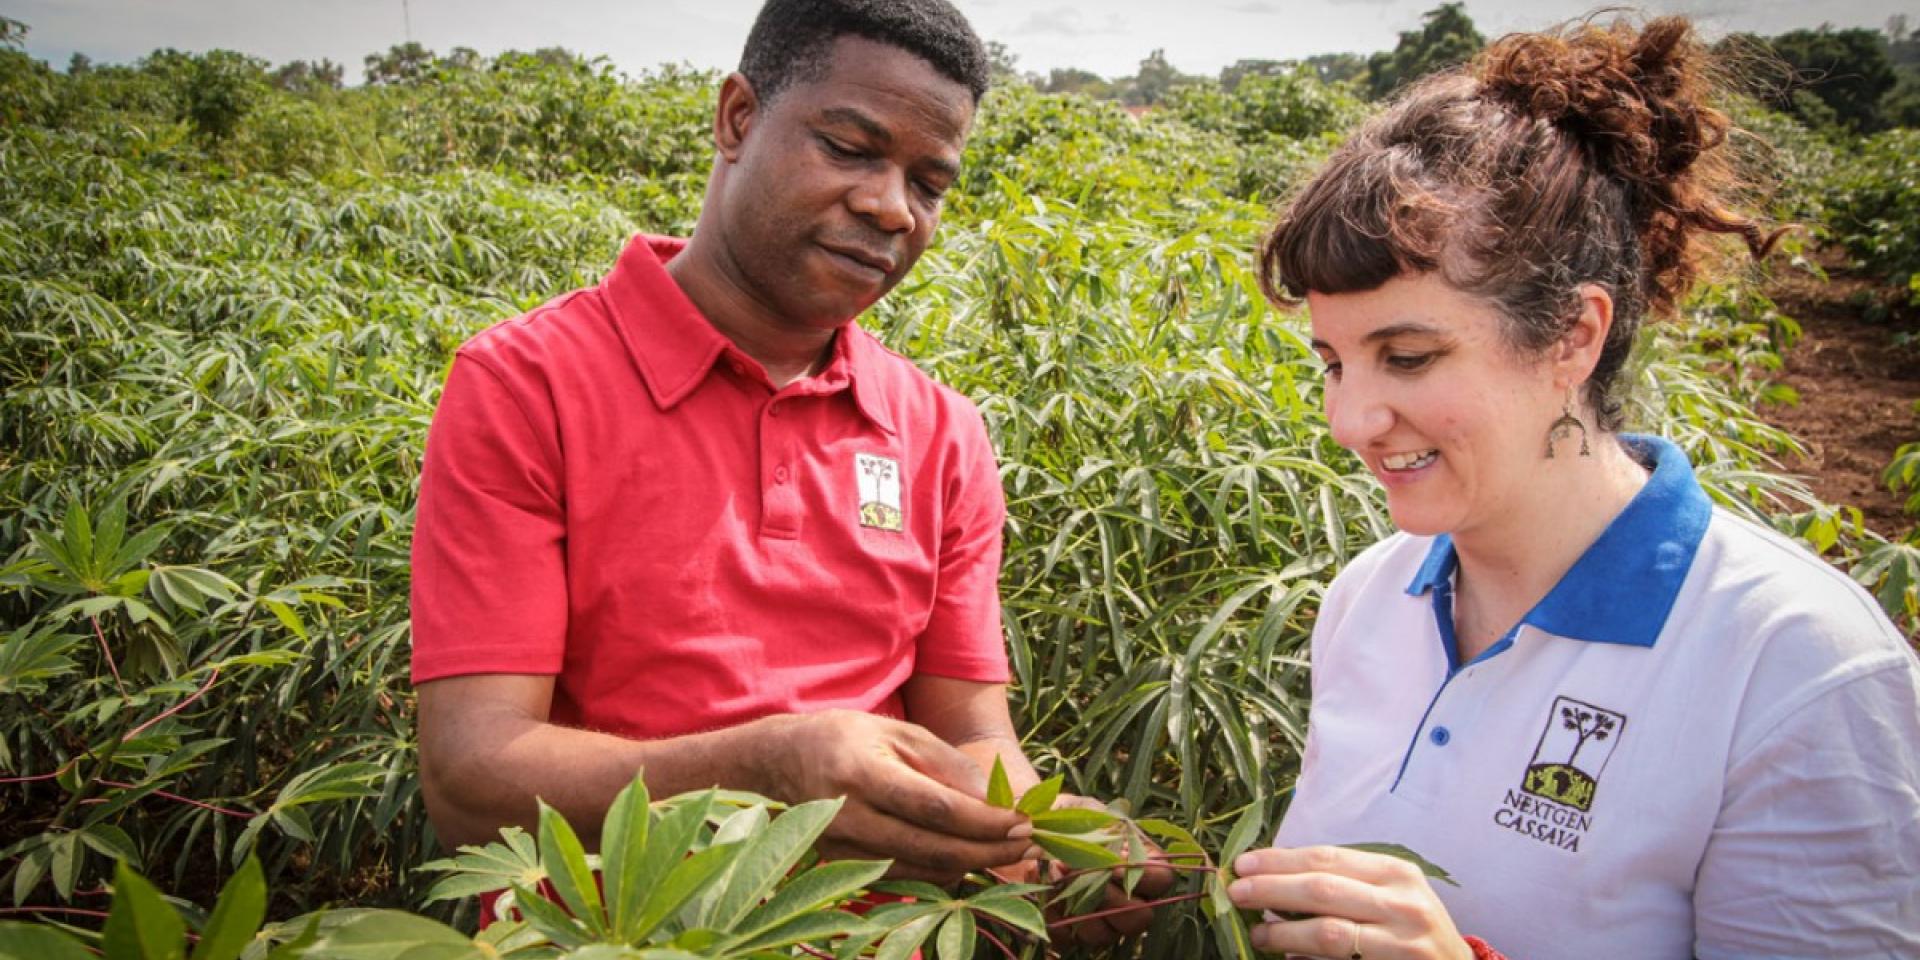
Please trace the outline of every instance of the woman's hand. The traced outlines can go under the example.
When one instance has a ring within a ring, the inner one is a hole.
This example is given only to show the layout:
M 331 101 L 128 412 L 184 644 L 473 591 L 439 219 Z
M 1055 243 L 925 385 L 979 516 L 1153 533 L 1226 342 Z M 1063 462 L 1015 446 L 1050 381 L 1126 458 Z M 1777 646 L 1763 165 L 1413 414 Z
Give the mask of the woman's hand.
M 1357 960 L 1399 960 L 1403 958 L 1471 960 L 1473 954 L 1419 868 L 1395 857 L 1331 846 L 1297 848 L 1267 848 L 1244 853 L 1232 864 L 1239 877 L 1229 888 L 1230 898 L 1240 908 L 1265 910 L 1278 915 L 1305 915 L 1303 920 L 1278 919 L 1256 925 L 1251 931 L 1253 947 L 1264 952 Z

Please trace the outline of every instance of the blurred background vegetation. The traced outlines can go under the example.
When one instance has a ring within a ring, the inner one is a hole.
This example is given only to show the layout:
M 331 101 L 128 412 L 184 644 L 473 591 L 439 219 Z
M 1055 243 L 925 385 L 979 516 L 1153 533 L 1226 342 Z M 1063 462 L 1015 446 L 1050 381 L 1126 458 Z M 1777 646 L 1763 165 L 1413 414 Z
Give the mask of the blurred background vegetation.
M 264 862 L 278 917 L 325 904 L 419 905 L 436 845 L 417 798 L 405 590 L 421 443 L 453 348 L 481 328 L 601 276 L 633 231 L 684 233 L 693 225 L 709 161 L 708 126 L 716 75 L 666 67 L 634 77 L 556 49 L 489 57 L 403 46 L 367 58 L 367 84 L 344 88 L 340 65 L 163 50 L 127 66 L 74 61 L 59 72 L 19 51 L 25 24 L 0 27 L 0 670 L 0 876 L 14 904 L 85 911 L 122 858 L 180 897 L 201 902 L 252 852 Z M 1273 204 L 1390 91 L 1483 45 L 1462 7 L 1434 9 L 1390 51 L 1235 64 L 1215 79 L 1181 76 L 1156 52 L 1128 79 L 1065 71 L 1025 78 L 1004 48 L 939 239 L 908 281 L 861 322 L 980 404 L 995 435 L 1010 507 L 1004 588 L 1017 717 L 1039 766 L 1082 791 L 1190 826 L 1212 849 L 1249 806 L 1273 822 L 1286 801 L 1305 724 L 1305 644 L 1322 589 L 1347 559 L 1390 530 L 1379 488 L 1327 435 L 1303 319 L 1261 301 L 1248 258 Z M 1749 130 L 1755 205 L 1805 226 L 1769 266 L 1728 266 L 1675 320 L 1649 330 L 1632 426 L 1676 438 L 1720 503 L 1795 536 L 1863 582 L 1910 633 L 1920 621 L 1920 546 L 1869 532 L 1849 505 L 1822 503 L 1780 465 L 1798 443 L 1754 412 L 1792 393 L 1769 378 L 1800 329 L 1765 293 L 1766 270 L 1820 275 L 1811 253 L 1823 246 L 1920 304 L 1919 32 L 1822 30 L 1727 42 L 1763 54 L 1735 111 Z M 1886 476 L 1900 490 L 1920 487 L 1920 449 L 1904 449 Z M 1188 933 L 1162 933 L 1156 953 L 1178 953 Z

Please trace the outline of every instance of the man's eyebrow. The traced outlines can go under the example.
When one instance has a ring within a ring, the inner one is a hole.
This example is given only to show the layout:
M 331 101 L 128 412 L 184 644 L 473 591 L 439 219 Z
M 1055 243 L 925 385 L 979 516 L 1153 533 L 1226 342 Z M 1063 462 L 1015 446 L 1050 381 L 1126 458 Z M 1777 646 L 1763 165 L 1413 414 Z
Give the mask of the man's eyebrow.
M 821 120 L 831 123 L 845 123 L 858 128 L 867 136 L 883 144 L 890 143 L 892 139 L 891 133 L 872 117 L 855 108 L 842 106 L 829 108 L 822 112 Z

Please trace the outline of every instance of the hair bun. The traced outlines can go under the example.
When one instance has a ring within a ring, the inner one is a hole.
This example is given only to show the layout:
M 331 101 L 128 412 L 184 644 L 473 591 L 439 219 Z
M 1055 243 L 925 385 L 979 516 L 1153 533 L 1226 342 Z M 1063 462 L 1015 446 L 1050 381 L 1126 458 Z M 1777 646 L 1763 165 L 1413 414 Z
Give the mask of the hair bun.
M 1695 38 L 1691 24 L 1682 17 L 1655 18 L 1638 31 L 1621 21 L 1605 28 L 1587 21 L 1556 32 L 1508 36 L 1490 45 L 1479 63 L 1478 78 L 1485 96 L 1520 115 L 1562 126 L 1591 143 L 1597 158 L 1613 173 L 1632 181 L 1665 180 L 1685 174 L 1701 156 L 1725 140 L 1729 120 L 1706 104 L 1713 86 L 1708 53 Z
M 1515 114 L 1561 128 L 1587 146 L 1598 170 L 1623 184 L 1650 271 L 1650 300 L 1658 307 L 1671 306 L 1693 276 L 1690 234 L 1701 232 L 1739 234 L 1755 256 L 1763 256 L 1783 231 L 1770 234 L 1720 205 L 1732 182 L 1722 146 L 1732 122 L 1710 104 L 1721 81 L 1713 56 L 1697 39 L 1691 21 L 1679 16 L 1655 18 L 1637 29 L 1623 18 L 1605 27 L 1587 19 L 1550 32 L 1508 35 L 1490 44 L 1472 68 L 1483 99 Z

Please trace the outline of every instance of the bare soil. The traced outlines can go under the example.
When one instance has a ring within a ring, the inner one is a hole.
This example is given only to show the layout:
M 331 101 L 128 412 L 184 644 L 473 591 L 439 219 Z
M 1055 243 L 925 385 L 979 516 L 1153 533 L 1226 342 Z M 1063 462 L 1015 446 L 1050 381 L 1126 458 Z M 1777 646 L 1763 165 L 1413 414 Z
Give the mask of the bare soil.
M 1916 518 L 1903 513 L 1904 496 L 1890 492 L 1880 478 L 1900 445 L 1920 440 L 1920 416 L 1914 405 L 1920 398 L 1920 311 L 1903 304 L 1904 298 L 1867 278 L 1848 273 L 1841 251 L 1829 251 L 1822 256 L 1829 280 L 1795 272 L 1777 277 L 1767 290 L 1784 312 L 1803 324 L 1804 337 L 1787 353 L 1779 379 L 1800 393 L 1799 404 L 1765 406 L 1762 417 L 1799 438 L 1809 448 L 1808 456 L 1788 463 L 1788 468 L 1809 478 L 1813 490 L 1826 502 L 1860 508 L 1868 528 L 1888 538 L 1901 538 L 1914 528 Z

